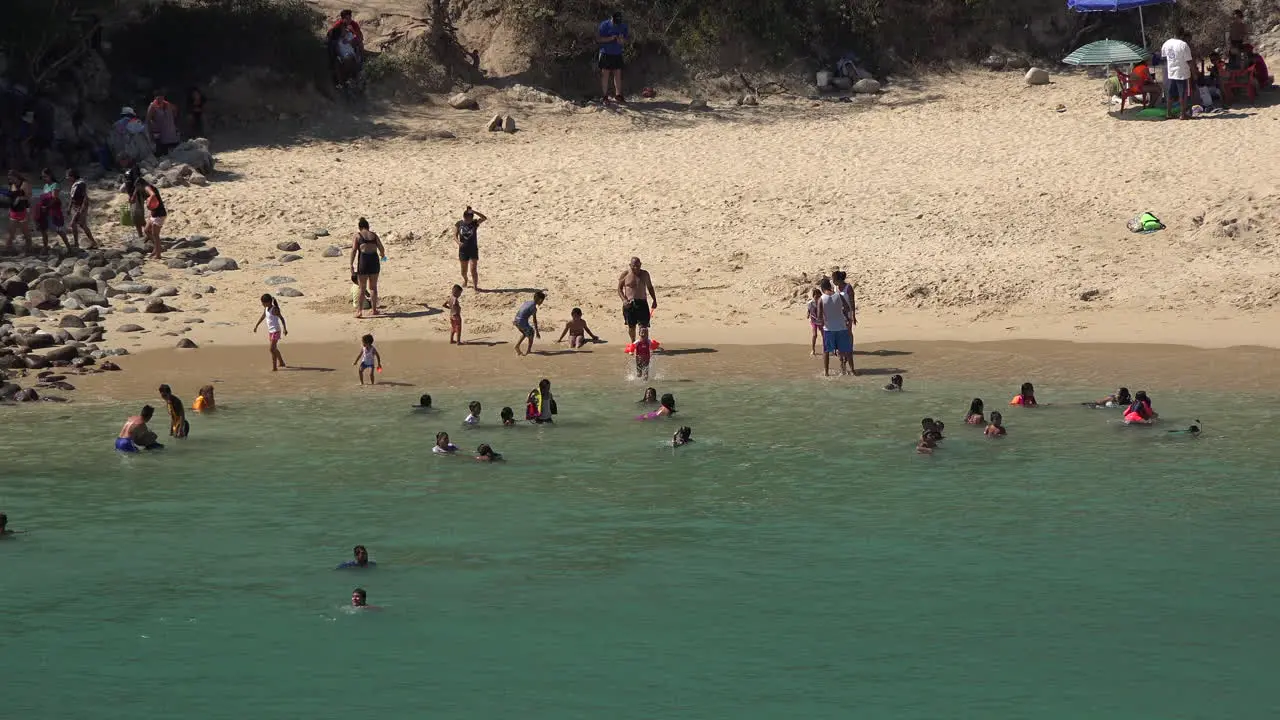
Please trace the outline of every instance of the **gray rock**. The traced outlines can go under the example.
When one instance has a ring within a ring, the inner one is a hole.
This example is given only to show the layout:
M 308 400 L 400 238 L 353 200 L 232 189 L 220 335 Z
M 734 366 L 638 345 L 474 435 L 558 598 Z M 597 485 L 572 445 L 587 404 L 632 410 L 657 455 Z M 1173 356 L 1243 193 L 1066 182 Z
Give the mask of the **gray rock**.
M 69 334 L 72 339 L 79 342 L 97 342 L 101 340 L 104 334 L 101 327 L 92 327 L 88 328 L 74 328 L 68 331 Z
M 304 296 L 303 293 L 291 287 L 283 287 L 276 290 L 276 295 L 283 297 L 300 297 Z
M 880 92 L 882 88 L 880 83 L 874 79 L 864 78 L 854 83 L 852 90 L 858 94 L 875 94 Z
M 50 331 L 49 334 L 53 336 L 55 340 L 55 344 L 59 345 L 71 342 L 73 340 L 67 330 L 61 328 L 57 328 Z
M 145 330 L 142 326 L 134 324 L 123 324 L 118 329 L 119 332 L 129 333 L 136 332 L 141 332 Z
M 23 357 L 23 361 L 27 368 L 37 370 L 47 368 L 51 365 L 50 361 L 42 355 L 34 354 L 30 354 Z
M 32 289 L 26 295 L 27 301 L 27 305 L 32 308 L 47 310 L 56 309 L 60 307 L 60 299 L 56 296 L 52 296 L 40 290 Z
M 23 347 L 30 349 L 39 349 L 51 347 L 57 342 L 51 334 L 42 332 L 36 332 L 20 336 L 18 340 L 18 344 Z
M 1006 57 L 997 53 L 993 53 L 979 62 L 981 66 L 989 70 L 996 71 L 1000 71 L 1005 69 L 1008 61 Z
M 4 383 L 0 383 L 0 401 L 12 401 L 22 389 L 21 387 L 15 384 L 6 382 Z
M 76 299 L 85 306 L 90 306 L 107 307 L 109 303 L 106 297 L 94 290 L 86 289 L 72 291 L 71 296 Z
M 43 357 L 51 363 L 60 362 L 69 362 L 80 354 L 77 347 L 67 345 L 54 348 L 44 353 Z
M 1088 302 L 1098 298 L 1101 294 L 1101 291 L 1097 289 L 1092 289 L 1083 292 L 1079 295 L 1079 299 L 1082 301 Z
M 184 337 L 183 339 L 179 340 L 176 347 L 184 349 L 195 349 L 199 346 L 193 341 Z
M 166 260 L 165 263 L 166 267 L 173 269 L 186 269 L 191 265 L 191 261 L 184 259 L 175 257 Z
M 283 241 L 277 244 L 277 249 L 283 252 L 296 252 L 302 249 L 301 248 L 300 244 L 295 241 Z
M 458 93 L 449 98 L 448 103 L 452 108 L 462 110 L 475 110 L 479 109 L 479 103 L 472 97 L 465 93 Z
M 508 133 L 515 133 L 517 130 L 516 122 L 513 117 L 509 115 L 505 115 L 502 120 L 502 131 Z
M 104 280 L 104 281 L 113 279 L 118 275 L 115 271 L 108 267 L 100 267 L 90 270 L 89 277 L 95 280 Z
M 63 283 L 68 292 L 72 292 L 85 289 L 97 291 L 98 285 L 97 279 L 85 274 L 74 273 L 63 278 Z
M 171 286 L 164 286 L 153 291 L 150 295 L 153 298 L 176 297 L 179 293 L 178 288 Z
M 322 256 L 328 258 L 337 257 L 341 257 L 343 253 L 342 249 L 336 246 L 329 246 L 322 252 Z
M 283 285 L 289 283 L 296 282 L 295 278 L 284 276 L 271 276 L 265 279 L 265 283 L 269 285 Z
M 204 174 L 197 172 L 193 172 L 188 178 L 188 182 L 192 185 L 200 187 L 204 187 L 208 185 L 208 179 Z
M 91 307 L 80 315 L 80 319 L 87 323 L 90 322 L 97 322 L 101 320 L 102 312 L 96 307 Z
M 1050 76 L 1047 70 L 1033 67 L 1026 72 L 1025 79 L 1027 85 L 1033 86 L 1046 85 L 1050 83 Z
M 60 308 L 68 310 L 81 310 L 86 307 L 83 303 L 73 296 L 67 296 L 62 299 L 60 303 Z
M 166 305 L 160 298 L 154 298 L 147 301 L 142 311 L 149 314 L 160 314 L 174 312 L 176 309 Z
M 125 314 L 132 314 L 138 312 L 138 308 L 131 306 L 126 306 L 128 307 L 121 308 L 121 312 Z
M 745 93 L 738 99 L 738 104 L 742 106 L 759 106 L 759 101 L 756 95 L 751 93 Z
M 20 391 L 14 396 L 14 400 L 21 402 L 34 402 L 40 400 L 40 396 L 36 390 L 31 388 L 27 388 Z
M 325 237 L 329 236 L 329 231 L 325 228 L 317 228 L 312 231 L 316 237 Z
M 234 259 L 219 257 L 210 261 L 206 267 L 207 270 L 216 272 L 236 270 L 240 268 Z
M 20 297 L 26 295 L 30 288 L 27 283 L 17 277 L 11 277 L 4 280 L 0 285 L 0 292 L 10 298 Z
M 126 294 L 150 294 L 154 289 L 152 285 L 141 283 L 121 283 L 112 287 L 117 291 Z
M 119 371 L 120 367 L 113 362 L 109 361 L 103 361 L 99 366 L 102 370 L 107 371 Z
M 291 254 L 286 254 L 279 257 L 279 262 L 284 263 L 288 263 L 303 259 L 302 256 L 295 254 L 289 253 Z
M 66 315 L 60 320 L 59 327 L 62 328 L 86 328 L 86 323 L 82 318 L 75 315 Z
M 202 294 L 202 295 L 216 293 L 216 288 L 211 285 L 203 285 L 195 288 L 195 292 Z
M 54 297 L 59 297 L 67 292 L 65 284 L 61 277 L 50 276 L 40 279 L 32 285 L 32 289 L 37 290 Z

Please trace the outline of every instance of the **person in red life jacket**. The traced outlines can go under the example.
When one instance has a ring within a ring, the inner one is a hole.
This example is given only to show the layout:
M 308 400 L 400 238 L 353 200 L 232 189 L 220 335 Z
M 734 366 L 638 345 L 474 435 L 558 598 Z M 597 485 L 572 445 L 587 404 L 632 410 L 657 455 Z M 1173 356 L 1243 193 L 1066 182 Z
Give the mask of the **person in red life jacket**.
M 330 28 L 327 34 L 327 42 L 331 71 L 335 85 L 339 84 L 342 79 L 340 73 L 342 63 L 347 62 L 353 55 L 358 66 L 362 66 L 364 54 L 363 36 L 358 22 L 353 19 L 352 10 L 346 9 L 341 11 L 339 18 Z
M 1013 406 L 1036 407 L 1038 404 L 1036 400 L 1033 384 L 1028 382 L 1021 384 L 1020 393 L 1011 400 L 1009 404 Z
M 330 31 L 331 35 L 339 28 L 344 28 L 353 34 L 356 50 L 362 54 L 364 49 L 362 32 L 358 22 L 353 19 L 352 10 L 345 9 L 340 12 L 339 18 L 331 28 Z

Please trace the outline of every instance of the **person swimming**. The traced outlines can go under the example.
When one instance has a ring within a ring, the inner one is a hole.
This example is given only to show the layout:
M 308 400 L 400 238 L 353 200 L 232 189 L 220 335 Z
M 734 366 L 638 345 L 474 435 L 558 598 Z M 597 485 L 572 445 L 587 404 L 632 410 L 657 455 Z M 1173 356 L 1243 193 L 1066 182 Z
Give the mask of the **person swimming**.
M 1202 424 L 1200 420 L 1196 419 L 1194 424 L 1185 429 L 1181 429 L 1166 431 L 1171 434 L 1182 434 L 1194 436 L 1199 436 L 1202 431 Z
M 943 427 L 942 423 L 931 418 L 926 417 L 921 420 L 921 426 L 922 430 L 921 434 L 922 438 L 927 438 L 935 443 L 944 439 L 942 433 Z
M 419 403 L 416 405 L 412 406 L 415 411 L 424 412 L 429 412 L 433 410 L 432 403 L 432 397 L 428 394 L 424 394 L 420 396 Z
M 0 539 L 10 538 L 17 534 L 22 534 L 26 531 L 11 530 L 7 528 L 8 518 L 7 514 L 0 512 Z
M 673 447 L 679 447 L 693 442 L 691 427 L 686 426 L 682 426 L 673 434 L 671 442 Z
M 659 401 L 657 390 L 652 387 L 648 387 L 644 392 L 642 399 L 637 404 L 652 405 L 656 405 Z
M 1083 406 L 1096 409 L 1103 408 L 1122 408 L 1130 404 L 1132 400 L 1129 389 L 1121 386 L 1116 393 L 1108 395 L 1096 401 L 1080 403 Z
M 503 426 L 509 427 L 517 425 L 512 407 L 503 407 L 500 412 L 500 418 Z
M 660 407 L 656 410 L 645 413 L 637 417 L 638 420 L 647 420 L 668 417 L 676 413 L 675 403 L 673 394 L 668 393 L 663 395 L 660 400 Z
M 215 410 L 216 406 L 214 394 L 214 387 L 211 385 L 205 385 L 199 389 L 198 394 L 193 403 L 192 410 L 199 412 L 211 412 Z
M 361 610 L 380 610 L 380 607 L 368 604 L 367 599 L 367 592 L 362 588 L 357 588 L 353 590 L 351 598 L 351 607 Z
M 1032 383 L 1026 382 L 1021 385 L 1020 393 L 1011 400 L 1009 404 L 1013 406 L 1032 407 L 1037 407 L 1038 404 L 1036 400 L 1034 387 Z
M 469 413 L 463 421 L 464 425 L 473 426 L 479 424 L 480 420 L 479 418 L 482 407 L 480 402 L 476 401 L 471 401 L 468 406 Z
M 1143 403 L 1148 413 L 1152 419 L 1158 418 L 1160 416 L 1153 409 L 1151 400 L 1146 391 L 1138 391 L 1134 396 L 1134 400 Z
M 903 377 L 899 374 L 895 374 L 890 379 L 889 384 L 885 385 L 883 389 L 886 391 L 895 392 L 899 392 L 903 390 Z
M 337 569 L 366 568 L 375 567 L 377 562 L 370 560 L 366 547 L 362 545 L 358 545 L 353 548 L 353 560 L 343 562 L 335 568 Z
M 487 444 L 480 444 L 477 449 L 475 460 L 482 462 L 490 462 L 501 461 L 505 458 L 499 453 L 495 452 L 491 446 Z
M 1002 423 L 1002 413 L 994 411 L 990 415 L 989 422 L 984 431 L 985 437 L 1002 437 L 1008 433 Z
M 443 431 L 437 433 L 435 444 L 431 451 L 436 454 L 449 455 L 455 454 L 458 450 L 457 446 L 451 443 L 448 433 Z
M 986 421 L 984 415 L 984 402 L 979 398 L 974 398 L 971 402 L 970 407 L 964 421 L 966 425 L 985 425 Z

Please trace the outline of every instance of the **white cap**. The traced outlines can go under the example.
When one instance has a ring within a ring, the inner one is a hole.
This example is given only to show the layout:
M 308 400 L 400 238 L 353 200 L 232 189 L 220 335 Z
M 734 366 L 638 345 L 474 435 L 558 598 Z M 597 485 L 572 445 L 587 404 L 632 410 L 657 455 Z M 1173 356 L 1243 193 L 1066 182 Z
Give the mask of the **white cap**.
M 128 106 L 125 106 L 121 108 L 120 114 L 123 115 L 130 115 L 128 116 L 137 115 L 133 108 Z

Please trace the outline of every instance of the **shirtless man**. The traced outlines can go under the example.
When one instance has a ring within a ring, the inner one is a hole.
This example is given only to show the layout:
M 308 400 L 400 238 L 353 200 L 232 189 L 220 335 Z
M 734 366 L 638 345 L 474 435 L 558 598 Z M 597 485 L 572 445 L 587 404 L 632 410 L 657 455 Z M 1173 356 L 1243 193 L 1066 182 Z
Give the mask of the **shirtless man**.
M 155 433 L 149 430 L 146 423 L 153 417 L 154 409 L 151 405 L 145 405 L 139 415 L 133 416 L 128 419 L 121 429 L 115 444 L 116 451 L 130 453 L 137 453 L 142 449 L 151 450 L 160 449 L 164 447 L 156 441 L 157 437 Z
M 641 268 L 641 260 L 637 257 L 631 257 L 629 269 L 620 276 L 617 291 L 623 303 L 623 317 L 628 329 L 631 342 L 635 343 L 637 326 L 650 327 L 650 309 L 657 310 L 656 294 L 649 273 Z M 646 302 L 648 296 L 652 296 L 652 305 Z

